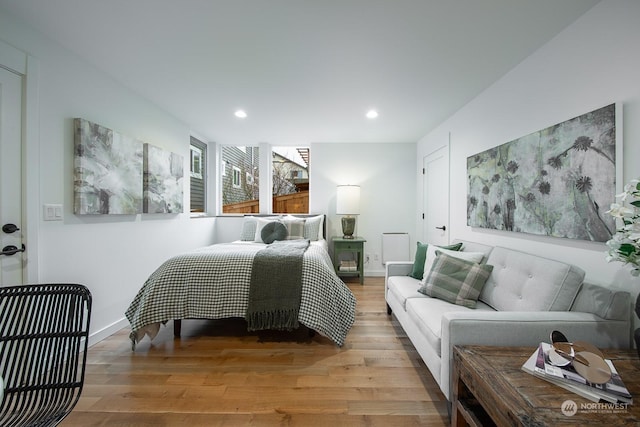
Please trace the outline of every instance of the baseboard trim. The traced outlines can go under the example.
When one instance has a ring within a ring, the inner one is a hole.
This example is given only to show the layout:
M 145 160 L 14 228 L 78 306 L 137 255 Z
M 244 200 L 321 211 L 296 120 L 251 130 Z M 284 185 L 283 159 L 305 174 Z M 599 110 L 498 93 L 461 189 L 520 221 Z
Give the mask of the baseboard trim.
M 89 339 L 89 347 L 107 338 L 127 326 L 128 322 L 126 318 L 122 317 L 122 318 L 100 330 L 90 334 Z
M 364 272 L 365 278 L 366 276 L 379 277 L 384 277 L 385 275 L 385 270 L 365 270 Z

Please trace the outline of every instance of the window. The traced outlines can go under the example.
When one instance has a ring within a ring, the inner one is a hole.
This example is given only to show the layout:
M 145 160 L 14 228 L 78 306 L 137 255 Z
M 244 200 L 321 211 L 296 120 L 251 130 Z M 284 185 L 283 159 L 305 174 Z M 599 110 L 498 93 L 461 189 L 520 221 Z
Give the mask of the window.
M 202 171 L 202 149 L 199 148 L 191 144 L 191 177 L 201 179 L 203 178 Z
M 309 148 L 305 147 L 292 147 L 273 147 L 272 151 L 273 203 L 272 209 L 273 213 L 309 213 Z
M 206 161 L 207 145 L 201 141 L 191 137 L 190 150 L 191 154 L 190 181 L 190 211 L 193 213 L 204 213 L 206 208 Z
M 221 168 L 221 177 L 222 213 L 259 213 L 259 148 L 248 146 L 221 146 L 220 150 L 221 162 L 226 168 Z M 229 175 L 224 172 L 227 167 L 229 171 Z
M 234 188 L 241 188 L 241 182 L 240 178 L 241 174 L 241 170 L 238 167 L 234 166 L 233 169 L 233 177 L 232 184 Z
M 309 147 L 271 147 L 265 143 L 259 147 L 243 146 L 220 146 L 221 171 L 220 175 L 222 206 L 222 213 L 236 214 L 266 212 L 267 208 L 260 209 L 260 186 L 267 186 L 261 190 L 267 194 L 271 185 L 272 202 L 271 213 L 309 213 Z M 260 155 L 271 159 L 269 170 L 260 170 Z M 261 176 L 270 176 L 271 180 L 259 181 Z M 225 172 L 228 167 L 230 177 Z

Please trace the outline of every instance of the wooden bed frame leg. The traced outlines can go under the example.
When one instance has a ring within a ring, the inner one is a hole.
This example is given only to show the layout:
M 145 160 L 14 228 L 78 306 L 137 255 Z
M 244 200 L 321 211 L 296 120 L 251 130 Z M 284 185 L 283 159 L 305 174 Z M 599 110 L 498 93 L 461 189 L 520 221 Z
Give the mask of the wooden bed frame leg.
M 174 338 L 180 338 L 181 334 L 181 319 L 175 319 L 173 320 L 174 332 Z

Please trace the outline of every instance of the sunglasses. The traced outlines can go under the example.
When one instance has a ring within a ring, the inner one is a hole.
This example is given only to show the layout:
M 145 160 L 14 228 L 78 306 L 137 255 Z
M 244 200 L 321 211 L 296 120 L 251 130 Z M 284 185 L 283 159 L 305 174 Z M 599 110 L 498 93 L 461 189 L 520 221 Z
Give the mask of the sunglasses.
M 590 343 L 582 341 L 569 342 L 565 335 L 558 331 L 552 331 L 550 336 L 552 345 L 552 349 L 549 353 L 549 358 L 552 364 L 558 366 L 565 366 L 571 364 L 577 373 L 591 383 L 598 384 L 603 384 L 607 382 L 611 379 L 612 373 L 609 365 L 605 362 L 603 353 L 596 347 Z

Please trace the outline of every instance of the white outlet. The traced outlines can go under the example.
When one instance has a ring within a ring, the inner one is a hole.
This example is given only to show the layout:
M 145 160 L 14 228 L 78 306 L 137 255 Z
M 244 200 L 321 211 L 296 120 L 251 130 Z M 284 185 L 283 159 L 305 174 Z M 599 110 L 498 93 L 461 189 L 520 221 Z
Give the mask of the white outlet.
M 379 255 L 380 254 L 376 253 L 374 255 L 374 261 L 379 261 L 380 257 L 379 259 Z

